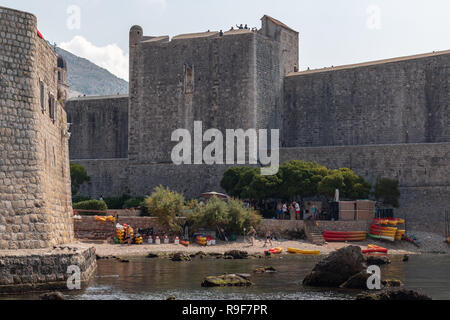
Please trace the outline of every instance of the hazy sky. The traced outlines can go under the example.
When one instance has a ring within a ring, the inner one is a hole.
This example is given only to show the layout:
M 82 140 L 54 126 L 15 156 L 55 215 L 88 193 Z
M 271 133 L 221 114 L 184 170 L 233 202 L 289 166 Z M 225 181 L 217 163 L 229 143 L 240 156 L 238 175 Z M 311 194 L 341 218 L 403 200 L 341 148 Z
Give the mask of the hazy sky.
M 318 68 L 442 50 L 450 49 L 450 0 L 261 0 L 118 0 L 0 0 L 0 5 L 34 13 L 38 18 L 38 27 L 46 39 L 57 44 L 106 68 L 118 76 L 128 79 L 128 34 L 130 26 L 137 24 L 143 27 L 145 35 L 166 35 L 173 36 L 184 33 L 201 32 L 208 30 L 227 30 L 233 25 L 246 23 L 251 27 L 260 27 L 260 19 L 265 13 L 280 20 L 292 28 L 300 32 L 300 69 Z

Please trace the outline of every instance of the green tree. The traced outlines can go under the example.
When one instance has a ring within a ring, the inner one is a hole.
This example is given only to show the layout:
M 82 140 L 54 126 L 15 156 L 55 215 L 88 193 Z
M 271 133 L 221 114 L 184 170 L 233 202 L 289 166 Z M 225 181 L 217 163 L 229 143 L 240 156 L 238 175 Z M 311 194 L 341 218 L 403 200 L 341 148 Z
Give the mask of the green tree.
M 258 169 L 249 167 L 240 166 L 238 167 L 233 167 L 226 170 L 220 183 L 221 186 L 230 196 L 235 197 L 244 198 L 250 193 L 249 186 L 254 177 L 254 176 L 258 174 Z
M 342 168 L 337 170 L 330 170 L 328 175 L 324 177 L 318 185 L 318 193 L 325 196 L 329 198 L 333 197 L 336 189 L 339 189 L 340 195 L 342 198 L 355 199 L 365 199 L 369 196 L 371 187 L 370 183 L 366 182 L 362 177 L 358 175 L 353 171 L 347 168 Z
M 143 203 L 143 204 L 147 211 L 150 215 L 158 218 L 158 221 L 161 226 L 168 229 L 168 231 L 173 232 L 178 232 L 180 229 L 180 225 L 179 220 L 176 218 L 183 215 L 184 205 L 185 200 L 183 195 L 162 186 L 160 186 L 155 188 L 151 196 L 146 198 Z
M 72 195 L 76 195 L 78 192 L 82 184 L 83 184 L 90 181 L 90 177 L 88 175 L 86 170 L 82 165 L 74 163 L 70 163 L 71 186 L 72 194 Z
M 244 198 L 248 198 L 254 200 L 261 200 L 276 197 L 279 191 L 280 186 L 282 182 L 281 178 L 276 175 L 268 176 L 264 176 L 258 173 L 253 176 L 253 177 L 247 190 L 244 194 Z
M 279 188 L 278 197 L 288 200 L 295 196 L 310 197 L 317 195 L 318 183 L 327 175 L 329 170 L 325 167 L 313 162 L 306 162 L 298 160 L 292 160 L 280 166 L 278 176 L 282 182 Z
M 375 196 L 377 200 L 382 202 L 387 205 L 391 205 L 398 209 L 399 206 L 399 201 L 400 195 L 399 186 L 399 182 L 396 180 L 385 178 L 381 178 L 377 180 L 375 187 Z
M 318 184 L 318 193 L 325 196 L 329 198 L 334 196 L 334 194 L 336 189 L 337 189 L 341 190 L 344 184 L 344 178 L 341 172 L 335 171 L 328 175 L 323 178 Z

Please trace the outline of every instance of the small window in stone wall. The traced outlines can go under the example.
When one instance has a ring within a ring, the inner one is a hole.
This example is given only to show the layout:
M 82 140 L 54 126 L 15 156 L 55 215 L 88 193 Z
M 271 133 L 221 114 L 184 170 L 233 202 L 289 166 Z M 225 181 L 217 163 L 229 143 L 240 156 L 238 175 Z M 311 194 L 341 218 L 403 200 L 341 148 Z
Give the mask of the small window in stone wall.
M 46 109 L 45 96 L 45 89 L 44 84 L 41 80 L 39 83 L 40 91 L 40 102 L 42 113 L 45 113 Z
M 55 123 L 57 114 L 56 115 L 57 111 L 56 106 L 56 101 L 54 97 L 50 94 L 48 99 L 49 101 L 49 115 L 53 123 Z
M 185 64 L 185 80 L 184 84 L 185 90 L 185 94 L 190 94 L 194 93 L 194 70 L 193 66 L 188 66 L 190 65 Z

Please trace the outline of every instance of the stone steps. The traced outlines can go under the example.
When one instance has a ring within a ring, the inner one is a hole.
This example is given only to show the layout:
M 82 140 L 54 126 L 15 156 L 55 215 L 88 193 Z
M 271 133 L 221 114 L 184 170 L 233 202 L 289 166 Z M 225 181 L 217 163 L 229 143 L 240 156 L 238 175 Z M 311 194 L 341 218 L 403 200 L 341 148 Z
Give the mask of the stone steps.
M 324 245 L 325 243 L 324 239 L 323 238 L 322 233 L 316 225 L 317 224 L 313 221 L 305 221 L 305 232 L 308 240 L 312 243 L 316 245 Z

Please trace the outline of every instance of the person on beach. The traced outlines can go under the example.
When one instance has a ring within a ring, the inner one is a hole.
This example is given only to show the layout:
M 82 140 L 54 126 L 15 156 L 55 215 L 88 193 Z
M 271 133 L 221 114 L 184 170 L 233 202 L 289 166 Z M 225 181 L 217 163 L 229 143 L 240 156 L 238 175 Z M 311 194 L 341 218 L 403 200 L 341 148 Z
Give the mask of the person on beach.
M 312 212 L 313 220 L 317 220 L 318 216 L 318 211 L 315 205 L 313 205 L 312 210 Z
M 295 207 L 293 202 L 289 207 L 288 209 L 289 213 L 289 218 L 290 220 L 294 220 L 295 218 Z
M 271 232 L 270 230 L 267 230 L 266 235 L 266 239 L 265 243 L 263 247 L 267 247 L 265 246 L 269 243 L 272 248 L 273 245 L 271 239 L 272 239 Z
M 300 207 L 299 203 L 295 202 L 294 201 L 294 205 L 296 214 L 296 220 L 300 220 L 301 219 L 300 214 Z
M 250 228 L 250 229 L 248 233 L 248 235 L 250 238 L 250 240 L 251 246 L 255 246 L 254 245 L 255 238 L 257 233 L 253 226 L 251 227 Z
M 282 213 L 282 206 L 281 202 L 278 202 L 276 208 L 276 219 L 281 219 Z
M 284 220 L 287 212 L 288 210 L 286 203 L 283 203 L 282 210 L 282 215 L 281 219 Z

